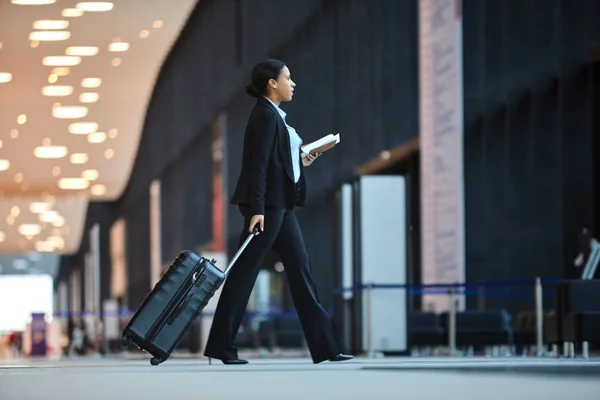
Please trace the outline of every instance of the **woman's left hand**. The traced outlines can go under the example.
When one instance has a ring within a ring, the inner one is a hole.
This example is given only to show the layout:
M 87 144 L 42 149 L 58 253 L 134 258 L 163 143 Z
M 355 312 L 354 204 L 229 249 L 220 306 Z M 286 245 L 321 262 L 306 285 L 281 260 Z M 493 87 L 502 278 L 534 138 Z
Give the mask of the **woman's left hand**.
M 302 152 L 304 153 L 301 153 L 302 162 L 303 166 L 305 166 L 306 167 L 311 165 L 313 161 L 321 155 L 321 153 L 309 154 Z

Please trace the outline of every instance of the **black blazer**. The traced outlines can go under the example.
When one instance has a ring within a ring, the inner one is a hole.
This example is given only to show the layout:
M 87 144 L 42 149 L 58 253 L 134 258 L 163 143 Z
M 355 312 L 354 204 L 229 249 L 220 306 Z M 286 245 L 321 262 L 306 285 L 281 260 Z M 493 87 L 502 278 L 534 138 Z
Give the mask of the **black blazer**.
M 289 133 L 283 120 L 273 105 L 266 98 L 259 98 L 256 103 L 249 117 L 244 139 L 242 166 L 236 188 L 231 199 L 231 203 L 249 206 L 253 215 L 264 215 L 267 208 L 280 208 L 291 209 L 295 206 L 304 206 L 306 199 L 306 181 L 303 167 L 300 160 L 300 178 L 298 183 L 294 183 L 291 155 Z

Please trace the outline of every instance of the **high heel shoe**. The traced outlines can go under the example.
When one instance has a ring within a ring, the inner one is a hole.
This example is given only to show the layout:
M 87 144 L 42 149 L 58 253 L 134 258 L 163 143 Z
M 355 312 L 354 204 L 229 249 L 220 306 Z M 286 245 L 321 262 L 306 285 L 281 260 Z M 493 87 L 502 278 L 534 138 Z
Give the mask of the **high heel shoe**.
M 222 360 L 221 360 L 223 364 L 230 365 L 237 365 L 248 364 L 248 362 L 247 360 L 239 359 L 224 359 Z M 209 365 L 212 365 L 211 357 L 208 357 Z
M 350 360 L 354 358 L 354 356 L 341 353 L 329 359 L 330 362 L 337 362 L 346 361 Z

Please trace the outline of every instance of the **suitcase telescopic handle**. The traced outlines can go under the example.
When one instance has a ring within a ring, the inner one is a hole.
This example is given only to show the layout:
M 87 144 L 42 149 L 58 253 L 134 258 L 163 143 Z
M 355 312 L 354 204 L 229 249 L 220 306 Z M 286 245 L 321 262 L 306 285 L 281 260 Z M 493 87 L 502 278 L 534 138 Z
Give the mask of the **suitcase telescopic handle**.
M 244 242 L 240 247 L 231 260 L 224 271 L 225 276 L 227 276 L 233 266 L 239 257 L 243 252 L 253 238 L 261 233 L 261 232 L 258 226 L 254 226 L 252 233 L 250 233 Z

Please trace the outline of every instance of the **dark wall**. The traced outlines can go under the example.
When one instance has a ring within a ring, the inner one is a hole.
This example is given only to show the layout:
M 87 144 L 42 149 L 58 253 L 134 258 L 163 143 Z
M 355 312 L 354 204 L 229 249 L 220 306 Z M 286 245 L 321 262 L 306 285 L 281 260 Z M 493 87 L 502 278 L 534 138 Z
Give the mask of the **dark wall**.
M 253 3 L 230 0 L 226 1 L 200 1 L 190 17 L 161 71 L 149 105 L 137 157 L 126 191 L 117 203 L 120 211 L 127 221 L 127 259 L 129 271 L 129 306 L 134 307 L 142 301 L 149 289 L 150 250 L 149 245 L 149 187 L 153 179 L 161 178 L 162 242 L 162 262 L 167 263 L 184 249 L 194 249 L 211 240 L 212 228 L 211 208 L 212 194 L 210 125 L 222 106 L 228 102 L 243 82 L 241 71 L 247 71 L 255 59 L 263 57 L 269 50 L 283 42 L 289 34 L 321 5 L 322 1 L 316 0 L 289 1 L 289 7 L 280 7 L 278 2 L 270 0 Z M 241 30 L 234 27 L 236 22 L 241 23 Z
M 83 229 L 79 250 L 75 253 L 71 255 L 61 257 L 57 277 L 55 280 L 55 289 L 59 281 L 69 282 L 69 274 L 72 269 L 81 269 L 81 309 L 85 311 L 84 281 L 85 254 L 90 250 L 90 230 L 95 223 L 99 224 L 100 230 L 100 294 L 102 299 L 108 298 L 110 294 L 110 274 L 111 266 L 109 242 L 109 230 L 116 217 L 114 205 L 110 203 L 103 203 L 93 202 L 89 204 Z
M 341 182 L 352 177 L 354 167 L 418 134 L 417 27 L 416 1 L 289 1 L 284 8 L 279 1 L 264 1 L 253 3 L 231 1 L 200 2 L 162 68 L 148 109 L 140 146 L 130 181 L 124 194 L 114 205 L 114 215 L 125 217 L 129 287 L 129 306 L 134 307 L 142 301 L 149 288 L 149 186 L 153 179 L 160 178 L 162 183 L 163 262 L 183 248 L 196 246 L 210 240 L 210 186 L 210 142 L 207 138 L 209 124 L 224 107 L 227 111 L 228 192 L 233 190 L 239 171 L 239 145 L 242 140 L 247 116 L 254 102 L 242 92 L 253 64 L 266 57 L 279 57 L 287 62 L 298 85 L 294 102 L 285 105 L 289 121 L 308 143 L 328 133 L 341 132 L 342 144 L 307 170 L 309 185 L 308 206 L 298 212 L 325 306 L 330 306 L 335 262 L 335 190 Z M 236 208 L 229 207 L 228 224 L 229 253 L 235 251 L 241 222 Z M 243 39 L 235 38 L 239 33 L 233 26 L 235 18 L 242 21 Z
M 192 248 L 210 240 L 212 183 L 210 179 L 210 141 L 207 137 L 210 123 L 221 108 L 228 103 L 243 84 L 253 63 L 284 42 L 303 23 L 328 1 L 322 0 L 287 0 L 284 8 L 277 0 L 262 0 L 258 2 L 245 2 L 237 0 L 202 0 L 197 4 L 161 68 L 145 118 L 140 144 L 128 185 L 121 198 L 107 206 L 111 208 L 88 213 L 86 225 L 99 221 L 107 231 L 118 216 L 126 220 L 127 259 L 129 284 L 129 305 L 134 307 L 142 301 L 149 288 L 150 241 L 149 234 L 149 187 L 153 179 L 160 178 L 162 183 L 163 262 L 184 248 Z M 76 256 L 64 256 L 61 264 L 60 279 L 67 279 L 70 269 L 82 267 L 86 248 L 82 247 Z M 104 258 L 109 264 L 102 269 L 104 292 L 108 297 L 110 282 L 110 258 Z M 103 249 L 109 252 L 108 242 L 102 242 Z
M 187 147 L 187 152 L 167 169 L 160 178 L 161 183 L 162 235 L 162 264 L 172 261 L 183 249 L 195 250 L 199 246 L 211 240 L 212 232 L 212 223 L 211 208 L 213 191 L 212 187 L 211 152 L 211 136 L 205 131 Z
M 417 136 L 418 126 L 417 111 L 418 103 L 416 1 L 357 0 L 331 2 L 313 22 L 306 25 L 278 51 L 268 54 L 286 62 L 297 85 L 293 102 L 281 105 L 287 115 L 287 122 L 296 129 L 305 142 L 313 141 L 328 133 L 341 133 L 341 143 L 306 170 L 308 185 L 308 205 L 297 211 L 312 264 L 312 268 L 321 299 L 327 308 L 331 306 L 336 258 L 335 227 L 336 214 L 335 191 L 341 182 L 352 177 L 355 166 L 377 156 L 381 151 L 400 145 L 408 139 Z M 254 101 L 241 92 L 227 108 L 228 126 L 227 146 L 229 179 L 228 189 L 231 194 L 236 185 L 241 163 L 241 150 L 246 122 Z M 229 254 L 233 253 L 237 245 L 242 221 L 236 207 L 230 207 L 229 228 Z
M 467 280 L 501 280 L 540 276 L 557 277 L 574 273 L 569 268 L 577 253 L 577 235 L 584 226 L 590 226 L 592 217 L 590 135 L 590 83 L 588 67 L 590 46 L 600 39 L 600 1 L 538 0 L 518 1 L 464 0 L 465 185 L 466 189 Z
M 590 146 L 592 154 L 593 197 L 593 204 L 600 204 L 600 44 L 595 48 L 597 55 L 594 59 L 592 70 L 592 100 L 590 110 L 592 114 L 592 145 Z M 600 236 L 600 209 L 596 206 L 593 211 L 593 231 L 594 237 Z M 597 270 L 596 277 L 600 277 L 600 271 Z
M 354 167 L 418 135 L 417 0 L 332 1 L 305 0 L 246 2 L 234 0 L 200 2 L 162 68 L 148 109 L 138 155 L 127 190 L 108 213 L 96 220 L 114 220 L 113 216 L 124 216 L 127 222 L 127 251 L 131 300 L 138 304 L 148 290 L 149 242 L 149 185 L 154 178 L 162 179 L 163 262 L 183 248 L 196 246 L 210 240 L 210 154 L 209 125 L 221 110 L 227 113 L 227 191 L 233 192 L 240 166 L 240 151 L 246 119 L 254 102 L 242 92 L 254 63 L 268 56 L 285 59 L 298 86 L 294 101 L 283 106 L 290 122 L 307 142 L 329 133 L 341 132 L 341 144 L 306 170 L 310 192 L 307 207 L 297 211 L 325 306 L 330 305 L 335 259 L 335 188 L 353 175 Z M 600 1 L 538 0 L 516 1 L 464 0 L 465 171 L 468 280 L 511 279 L 537 276 L 560 276 L 575 256 L 577 233 L 592 217 L 590 155 L 588 48 L 600 39 Z M 241 221 L 236 208 L 228 207 L 228 250 L 231 255 L 237 244 Z
M 202 0 L 197 5 L 161 70 L 148 108 L 139 149 L 130 180 L 121 202 L 132 206 L 147 189 L 152 179 L 161 175 L 168 166 L 181 158 L 188 150 L 188 144 L 204 132 L 220 109 L 229 102 L 245 81 L 247 74 L 255 62 L 283 43 L 295 29 L 322 6 L 325 0 L 287 0 L 284 7 L 278 0 L 263 0 L 255 2 L 247 2 L 235 0 L 207 1 Z M 236 26 L 236 22 L 241 24 L 241 28 Z

